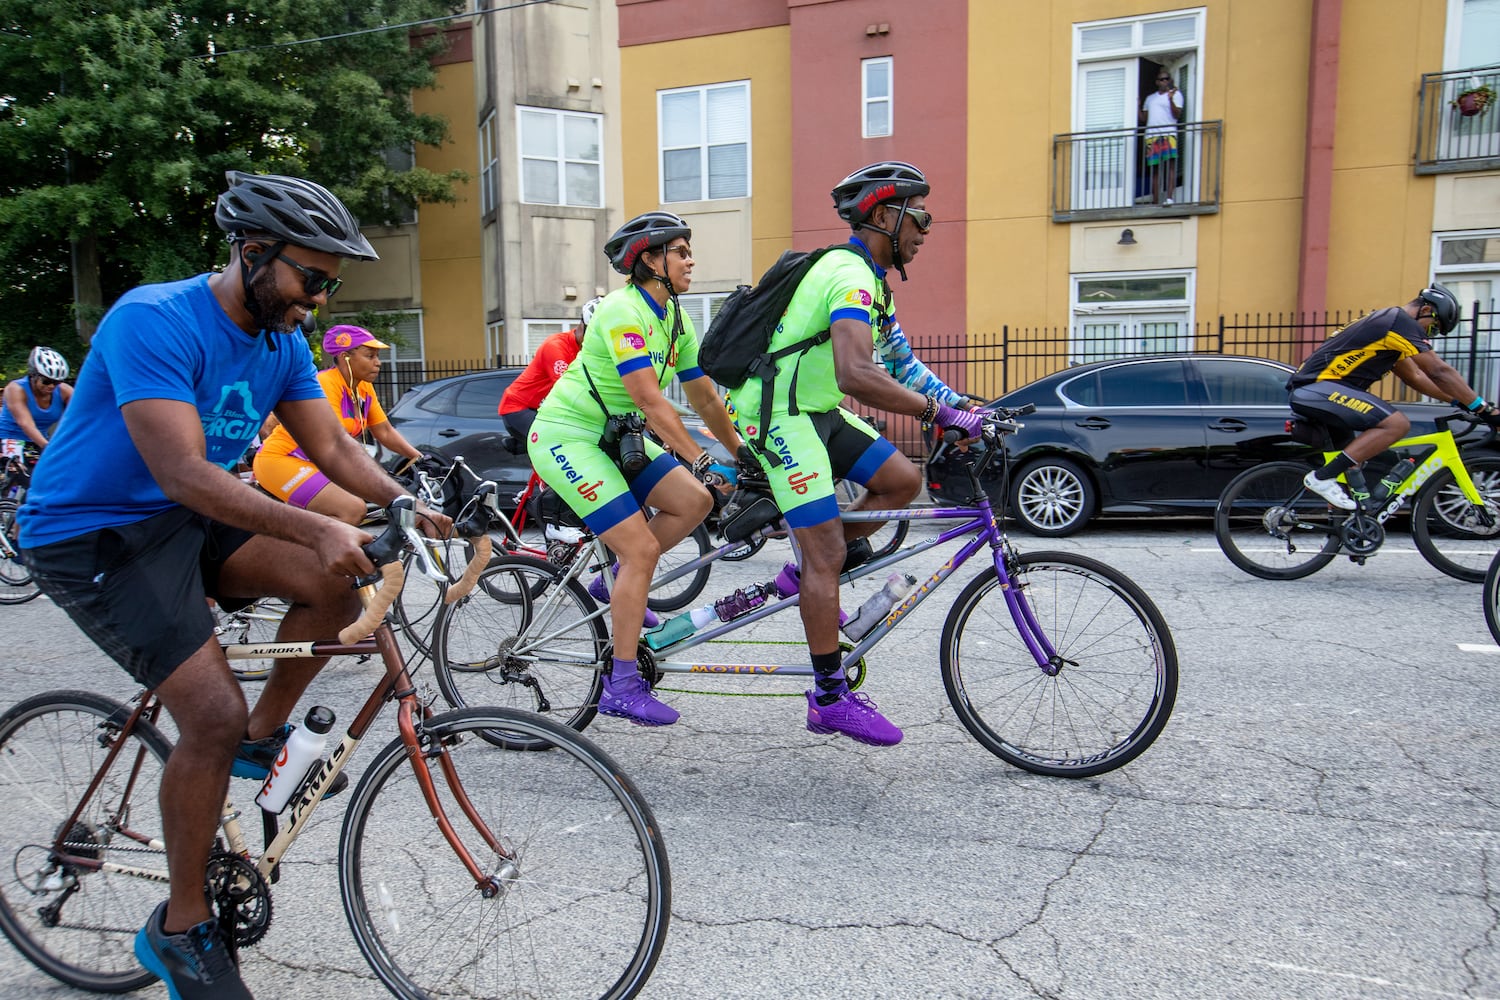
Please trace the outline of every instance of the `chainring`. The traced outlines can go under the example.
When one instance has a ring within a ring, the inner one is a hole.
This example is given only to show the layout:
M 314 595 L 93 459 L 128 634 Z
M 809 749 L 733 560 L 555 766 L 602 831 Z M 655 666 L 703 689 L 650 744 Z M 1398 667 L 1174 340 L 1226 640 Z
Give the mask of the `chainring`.
M 1350 515 L 1339 528 L 1339 536 L 1344 549 L 1353 555 L 1362 556 L 1371 555 L 1381 547 L 1385 539 L 1385 528 L 1373 517 L 1361 510 Z
M 272 902 L 269 885 L 258 869 L 248 860 L 236 854 L 217 848 L 210 856 L 205 881 L 206 890 L 213 901 L 221 928 L 233 927 L 235 947 L 254 945 L 264 937 L 272 922 Z

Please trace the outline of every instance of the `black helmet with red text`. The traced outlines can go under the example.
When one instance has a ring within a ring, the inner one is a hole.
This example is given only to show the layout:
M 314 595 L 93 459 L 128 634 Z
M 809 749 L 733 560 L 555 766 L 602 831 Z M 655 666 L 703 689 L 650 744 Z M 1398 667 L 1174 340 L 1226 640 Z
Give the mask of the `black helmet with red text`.
M 1449 334 L 1457 325 L 1461 315 L 1461 307 L 1455 296 L 1442 285 L 1435 283 L 1419 292 L 1418 300 L 1432 307 L 1436 325 L 1441 334 Z
M 891 201 L 903 201 L 911 197 L 928 195 L 930 186 L 921 170 L 909 163 L 891 160 L 873 163 L 856 171 L 835 185 L 831 193 L 838 215 L 855 228 L 861 227 L 879 204 Z
M 611 236 L 602 250 L 618 273 L 630 275 L 639 256 L 648 250 L 663 246 L 678 238 L 691 239 L 691 230 L 683 219 L 669 212 L 653 211 L 636 216 L 625 223 Z

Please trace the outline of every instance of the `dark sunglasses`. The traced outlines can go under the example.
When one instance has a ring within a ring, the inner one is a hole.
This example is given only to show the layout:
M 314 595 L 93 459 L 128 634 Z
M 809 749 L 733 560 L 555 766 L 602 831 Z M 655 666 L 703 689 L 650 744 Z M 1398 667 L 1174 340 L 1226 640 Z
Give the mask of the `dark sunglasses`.
M 923 210 L 907 208 L 906 213 L 907 217 L 911 219 L 917 227 L 920 233 L 927 234 L 930 230 L 932 223 L 932 216 L 930 212 Z
M 330 297 L 335 294 L 342 284 L 342 279 L 329 277 L 324 271 L 306 267 L 278 252 L 275 258 L 288 265 L 298 272 L 304 278 L 304 289 L 307 295 L 311 297 L 325 292 Z
M 59 384 L 59 380 L 57 380 L 41 376 L 35 376 L 43 386 L 55 386 Z
M 664 256 L 668 254 L 674 254 L 684 261 L 693 259 L 693 255 L 692 251 L 688 246 L 682 245 L 675 246 L 664 248 L 662 252 Z

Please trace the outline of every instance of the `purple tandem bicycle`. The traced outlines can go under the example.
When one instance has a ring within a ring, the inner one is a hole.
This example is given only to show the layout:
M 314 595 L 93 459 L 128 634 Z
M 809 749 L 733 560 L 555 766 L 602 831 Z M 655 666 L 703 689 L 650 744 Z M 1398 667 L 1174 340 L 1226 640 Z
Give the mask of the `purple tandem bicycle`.
M 843 521 L 953 521 L 934 535 L 864 563 L 841 576 L 841 584 L 884 571 L 935 547 L 960 541 L 958 549 L 856 642 L 844 645 L 844 667 L 852 688 L 864 680 L 865 657 L 968 561 L 985 552 L 984 568 L 963 587 L 947 614 L 940 638 L 940 669 L 948 699 L 959 720 L 986 749 L 1013 765 L 1035 773 L 1075 778 L 1097 775 L 1124 765 L 1144 752 L 1162 731 L 1174 706 L 1179 665 L 1170 629 L 1149 596 L 1122 573 L 1094 559 L 1061 550 L 1020 554 L 1003 530 L 1003 510 L 993 506 L 980 480 L 992 462 L 1005 460 L 1004 437 L 1030 409 L 988 411 L 979 439 L 949 461 L 966 472 L 971 490 L 965 506 L 888 511 L 843 511 Z M 470 596 L 443 609 L 434 625 L 433 643 L 436 678 L 445 698 L 456 707 L 496 703 L 541 713 L 580 731 L 593 719 L 610 650 L 607 607 L 596 604 L 584 588 L 593 573 L 609 564 L 599 550 L 564 566 L 511 554 L 491 561 Z M 709 645 L 797 605 L 798 597 L 772 593 L 763 605 L 728 621 L 717 621 L 659 650 L 639 645 L 640 670 L 654 685 L 669 674 L 709 674 L 753 680 L 771 677 L 812 678 L 811 661 L 718 663 L 706 658 Z M 726 538 L 726 545 L 653 581 L 655 588 L 743 548 L 745 538 Z M 770 496 L 764 480 L 741 470 L 740 490 Z M 786 530 L 778 519 L 755 529 L 766 534 Z M 757 644 L 747 631 L 732 644 L 752 648 Z

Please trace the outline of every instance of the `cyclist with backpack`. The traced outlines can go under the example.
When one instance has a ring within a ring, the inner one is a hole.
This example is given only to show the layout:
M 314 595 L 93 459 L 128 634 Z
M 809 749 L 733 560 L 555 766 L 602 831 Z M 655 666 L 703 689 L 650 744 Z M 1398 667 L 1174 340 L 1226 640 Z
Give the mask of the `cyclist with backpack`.
M 918 363 L 899 363 L 909 348 L 900 334 L 886 274 L 892 267 L 906 280 L 905 267 L 915 258 L 933 222 L 924 202 L 931 188 L 921 170 L 902 161 L 882 161 L 862 168 L 838 183 L 831 192 L 836 211 L 854 230 L 844 252 L 827 252 L 818 257 L 801 279 L 771 337 L 768 352 L 782 363 L 758 366 L 732 397 L 735 423 L 768 476 L 774 497 L 801 550 L 802 566 L 786 566 L 776 584 L 782 593 L 799 592 L 802 618 L 816 678 L 815 689 L 807 692 L 807 729 L 820 733 L 839 733 L 869 745 L 895 745 L 903 733 L 881 715 L 869 697 L 850 692 L 839 660 L 839 574 L 869 551 L 864 539 L 879 523 L 841 524 L 834 487 L 836 477 L 866 486 L 860 509 L 905 508 L 922 488 L 919 470 L 867 423 L 839 405 L 846 394 L 865 404 L 973 434 L 981 416 L 953 405 L 959 398 Z M 909 388 L 875 361 L 871 346 L 883 338 L 882 357 L 898 376 L 926 391 Z
M 679 713 L 654 698 L 634 656 L 642 629 L 660 623 L 645 605 L 659 555 L 686 538 L 711 510 L 712 499 L 702 480 L 731 474 L 695 443 L 662 390 L 676 376 L 691 405 L 725 446 L 738 448 L 739 438 L 715 386 L 698 365 L 698 335 L 677 301 L 692 281 L 691 230 L 679 216 L 657 210 L 630 219 L 605 243 L 604 254 L 628 283 L 600 300 L 581 351 L 540 405 L 528 439 L 528 454 L 538 474 L 618 557 L 612 594 L 600 577 L 589 587 L 591 595 L 610 604 L 614 657 L 600 697 L 599 711 L 643 726 L 670 725 Z M 667 453 L 642 433 L 648 426 L 677 457 Z M 648 505 L 657 511 L 648 523 L 642 509 Z

